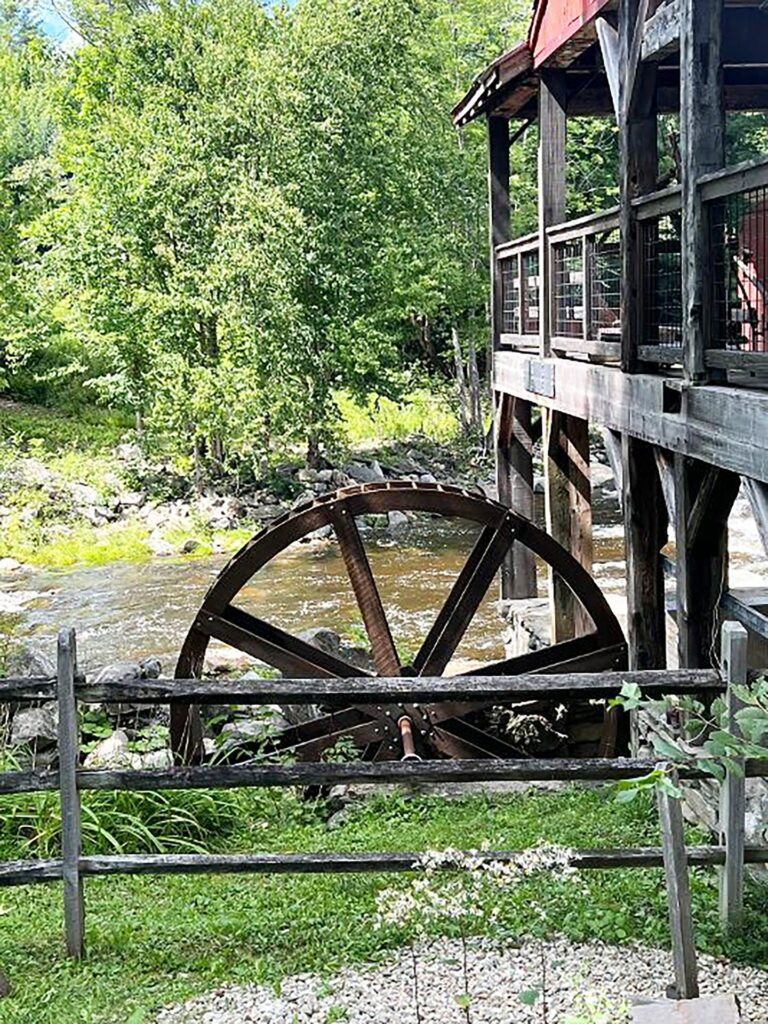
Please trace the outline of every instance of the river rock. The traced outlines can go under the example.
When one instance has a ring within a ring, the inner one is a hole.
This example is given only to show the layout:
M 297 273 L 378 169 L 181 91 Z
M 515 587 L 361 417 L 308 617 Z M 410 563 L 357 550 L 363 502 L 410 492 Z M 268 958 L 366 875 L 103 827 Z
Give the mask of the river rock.
M 22 567 L 22 563 L 11 557 L 0 558 L 0 574 L 8 574 L 16 571 Z
M 431 473 L 423 473 L 419 478 L 419 482 L 425 484 L 437 484 L 438 482 L 437 478 Z
M 350 462 L 343 467 L 347 476 L 357 483 L 370 483 L 383 481 L 385 477 L 380 465 L 374 460 L 369 466 L 358 462 Z
M 182 543 L 181 552 L 183 554 L 191 554 L 200 548 L 201 544 L 196 538 L 189 538 Z
M 117 499 L 117 503 L 121 509 L 137 509 L 142 507 L 147 502 L 146 494 L 138 491 L 127 491 L 118 495 Z
M 130 768 L 135 769 L 141 767 L 141 756 L 129 750 L 129 740 L 127 735 L 123 730 L 117 729 L 110 736 L 100 741 L 84 759 L 84 768 Z
M 398 510 L 393 510 L 388 513 L 388 526 L 390 530 L 398 530 L 408 525 L 409 520 L 407 515 L 403 512 Z
M 156 658 L 149 658 L 136 662 L 117 663 L 102 668 L 92 680 L 95 685 L 121 685 L 144 679 L 156 679 L 160 677 L 162 670 L 161 662 Z
M 303 505 L 313 502 L 316 496 L 313 490 L 305 490 L 294 500 L 291 507 L 295 510 Z
M 147 545 L 155 556 L 160 557 L 170 557 L 175 553 L 173 547 L 162 535 L 159 531 L 154 531 L 147 540 Z
M 96 488 L 90 485 L 79 482 L 74 482 L 70 484 L 70 493 L 73 501 L 79 506 L 96 506 L 102 503 L 101 496 Z
M 317 627 L 300 632 L 297 637 L 310 644 L 331 655 L 338 656 L 341 648 L 341 640 L 339 635 L 334 631 L 328 628 L 322 627 Z
M 163 748 L 140 755 L 141 768 L 149 770 L 165 770 L 173 767 L 174 760 L 172 751 L 168 748 Z
M 58 733 L 58 706 L 56 702 L 50 702 L 36 708 L 24 708 L 16 711 L 12 723 L 10 741 L 12 746 L 27 746 L 36 750 L 48 748 L 56 744 Z
M 318 471 L 310 467 L 304 467 L 299 469 L 296 475 L 296 479 L 301 483 L 306 484 L 316 483 L 318 480 Z
M 7 672 L 9 676 L 23 677 L 40 676 L 48 678 L 55 676 L 56 670 L 54 661 L 45 652 L 33 647 L 22 646 L 12 651 L 7 660 Z

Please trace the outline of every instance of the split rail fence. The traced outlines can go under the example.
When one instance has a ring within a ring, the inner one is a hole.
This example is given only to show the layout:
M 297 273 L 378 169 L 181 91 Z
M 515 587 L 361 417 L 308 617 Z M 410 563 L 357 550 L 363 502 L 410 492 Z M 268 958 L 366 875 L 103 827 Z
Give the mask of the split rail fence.
M 63 881 L 66 952 L 76 958 L 84 951 L 84 878 L 122 874 L 226 873 L 323 873 L 412 871 L 420 853 L 257 853 L 230 855 L 196 854 L 83 856 L 79 795 L 86 790 L 153 790 L 324 786 L 342 783 L 390 783 L 413 784 L 549 780 L 603 782 L 640 777 L 659 765 L 650 758 L 423 761 L 332 763 L 258 763 L 179 766 L 161 770 L 83 769 L 81 763 L 78 704 L 131 702 L 140 705 L 163 705 L 177 701 L 206 705 L 321 704 L 333 707 L 390 702 L 416 703 L 460 699 L 510 703 L 541 699 L 605 699 L 617 695 L 624 681 L 636 682 L 647 696 L 694 694 L 712 698 L 747 680 L 746 631 L 739 623 L 725 622 L 722 634 L 722 674 L 715 669 L 445 678 L 291 679 L 242 681 L 168 680 L 92 683 L 77 672 L 75 631 L 63 630 L 58 637 L 57 678 L 0 679 L 0 703 L 19 705 L 54 699 L 58 700 L 58 770 L 20 770 L 0 774 L 0 796 L 59 790 L 62 821 L 61 858 L 0 863 L 0 886 Z M 685 847 L 681 802 L 662 795 L 659 801 L 662 843 L 659 847 L 580 850 L 573 855 L 573 866 L 584 869 L 664 867 L 667 881 L 677 989 L 680 998 L 692 998 L 698 993 L 688 877 L 688 866 L 719 865 L 721 912 L 725 925 L 737 925 L 741 917 L 744 864 L 768 862 L 767 847 L 744 847 L 745 780 L 730 773 L 722 785 L 721 838 L 718 845 Z M 768 761 L 746 761 L 744 777 L 768 777 Z M 696 768 L 685 766 L 678 769 L 681 781 L 705 777 Z M 503 861 L 513 860 L 517 852 L 497 851 L 488 855 Z

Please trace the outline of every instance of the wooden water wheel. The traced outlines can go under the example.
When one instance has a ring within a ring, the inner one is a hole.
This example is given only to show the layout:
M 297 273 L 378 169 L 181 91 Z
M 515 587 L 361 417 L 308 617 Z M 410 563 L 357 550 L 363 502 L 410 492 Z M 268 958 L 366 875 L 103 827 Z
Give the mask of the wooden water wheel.
M 210 638 L 221 641 L 293 678 L 442 676 L 513 543 L 525 545 L 563 579 L 591 620 L 593 630 L 578 637 L 473 670 L 472 675 L 501 676 L 534 673 L 615 670 L 625 666 L 626 649 L 620 625 L 591 575 L 565 550 L 536 525 L 493 500 L 451 486 L 393 481 L 350 487 L 322 496 L 276 519 L 252 539 L 227 564 L 209 590 L 185 640 L 176 669 L 176 678 L 200 678 Z M 394 511 L 411 511 L 470 522 L 481 527 L 476 542 L 412 663 L 401 664 L 356 518 Z M 371 647 L 375 672 L 368 672 L 243 609 L 237 596 L 259 571 L 292 544 L 329 525 L 335 533 Z M 487 706 L 468 701 L 429 705 L 389 704 L 351 706 L 285 729 L 274 741 L 276 748 L 306 760 L 320 759 L 324 751 L 346 737 L 369 759 L 426 756 L 469 758 L 519 756 L 519 751 L 477 725 L 477 713 Z M 171 708 L 171 740 L 178 757 L 188 762 L 201 758 L 202 728 L 196 708 L 178 703 Z M 610 738 L 604 753 L 612 753 L 613 742 Z

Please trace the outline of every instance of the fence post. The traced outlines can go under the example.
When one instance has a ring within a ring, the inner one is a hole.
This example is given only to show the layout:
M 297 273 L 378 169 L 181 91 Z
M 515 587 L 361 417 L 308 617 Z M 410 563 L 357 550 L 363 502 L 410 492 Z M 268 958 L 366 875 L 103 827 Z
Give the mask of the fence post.
M 76 660 L 76 640 L 73 628 L 59 631 L 57 646 L 58 729 L 59 773 L 62 828 L 62 848 L 65 932 L 67 953 L 70 957 L 80 958 L 84 951 L 84 904 L 82 880 L 80 876 L 81 838 L 80 800 L 77 784 L 77 771 L 79 763 L 79 731 L 75 690 Z
M 743 908 L 746 784 L 744 775 L 728 769 L 720 788 L 719 821 L 720 844 L 725 846 L 725 865 L 720 869 L 719 884 L 719 906 L 721 923 L 725 929 L 738 928 L 742 922 Z M 741 735 L 734 716 L 741 705 L 733 688 L 747 683 L 747 631 L 742 624 L 734 621 L 725 621 L 721 633 L 721 663 L 727 686 L 726 697 L 727 730 L 737 736 Z
M 694 999 L 699 995 L 695 941 L 691 909 L 691 899 L 681 800 L 660 791 L 658 795 L 659 813 L 661 822 L 663 855 L 666 881 L 677 999 Z M 677 775 L 675 771 L 671 775 L 672 782 L 677 785 Z

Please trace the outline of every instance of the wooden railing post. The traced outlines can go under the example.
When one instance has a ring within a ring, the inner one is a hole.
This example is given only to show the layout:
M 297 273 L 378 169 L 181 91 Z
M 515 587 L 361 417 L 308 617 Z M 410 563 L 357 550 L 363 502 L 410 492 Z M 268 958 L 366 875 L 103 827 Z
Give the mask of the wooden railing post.
M 662 835 L 662 847 L 667 889 L 670 926 L 677 999 L 695 999 L 699 994 L 694 930 L 691 909 L 691 899 L 681 800 L 660 790 L 658 798 Z M 672 782 L 677 783 L 676 772 L 672 772 Z
M 743 912 L 746 783 L 743 774 L 728 769 L 720 789 L 719 824 L 720 842 L 725 848 L 725 865 L 720 869 L 719 884 L 719 906 L 721 923 L 725 929 L 735 929 L 741 925 Z M 734 621 L 725 621 L 722 626 L 721 639 L 721 664 L 727 685 L 726 702 L 729 732 L 740 735 L 735 715 L 740 703 L 734 691 L 734 686 L 743 685 L 747 682 L 747 631 L 743 625 Z
M 66 947 L 69 957 L 80 958 L 84 951 L 84 904 L 82 879 L 80 875 L 80 862 L 82 841 L 81 830 L 80 801 L 77 780 L 77 771 L 79 763 L 79 731 L 75 690 L 76 662 L 76 640 L 73 628 L 59 631 L 57 649 L 58 723 L 59 776 L 62 829 L 62 867 Z

